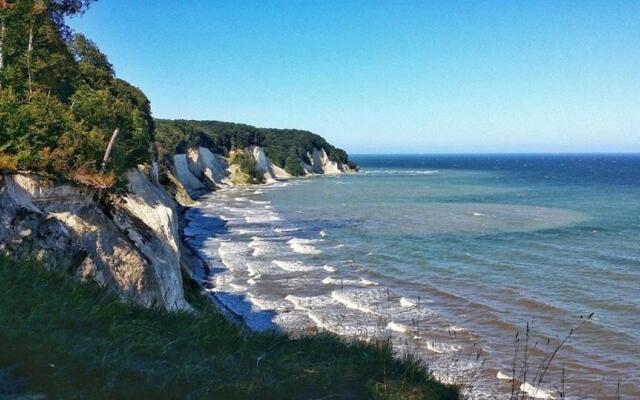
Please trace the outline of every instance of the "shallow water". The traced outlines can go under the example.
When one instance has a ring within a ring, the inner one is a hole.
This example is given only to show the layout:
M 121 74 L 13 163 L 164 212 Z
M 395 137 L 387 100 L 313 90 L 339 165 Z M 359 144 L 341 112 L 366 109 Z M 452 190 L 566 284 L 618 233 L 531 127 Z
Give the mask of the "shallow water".
M 512 376 L 516 330 L 522 355 L 527 321 L 531 326 L 526 380 L 534 384 L 536 370 L 544 358 L 571 329 L 578 327 L 553 361 L 537 394 L 564 385 L 568 398 L 588 397 L 640 397 L 640 185 L 640 156 L 519 156 L 362 156 L 353 158 L 363 167 L 360 174 L 295 180 L 264 187 L 220 191 L 202 200 L 200 207 L 190 210 L 187 232 L 203 255 L 220 267 L 212 277 L 218 296 L 238 312 L 246 314 L 256 329 L 276 325 L 291 331 L 317 326 L 344 335 L 373 339 L 390 337 L 399 352 L 408 349 L 421 354 L 440 378 L 447 380 L 476 381 L 472 392 L 476 397 L 510 394 L 510 386 L 497 378 L 498 372 Z M 517 377 L 523 370 L 521 358 L 516 364 Z M 593 318 L 585 322 L 584 316 L 594 313 Z

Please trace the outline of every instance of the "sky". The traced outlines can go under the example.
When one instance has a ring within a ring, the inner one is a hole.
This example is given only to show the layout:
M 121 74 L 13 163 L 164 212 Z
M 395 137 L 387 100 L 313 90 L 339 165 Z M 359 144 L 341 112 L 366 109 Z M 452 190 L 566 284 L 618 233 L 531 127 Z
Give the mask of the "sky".
M 235 1 L 99 0 L 83 16 L 69 20 L 71 26 L 97 43 L 113 64 L 118 76 L 141 88 L 151 100 L 154 117 L 233 121 L 264 127 L 305 129 L 320 134 L 333 144 L 353 153 L 619 152 L 640 152 L 640 1 L 543 1 L 416 1 L 282 0 Z

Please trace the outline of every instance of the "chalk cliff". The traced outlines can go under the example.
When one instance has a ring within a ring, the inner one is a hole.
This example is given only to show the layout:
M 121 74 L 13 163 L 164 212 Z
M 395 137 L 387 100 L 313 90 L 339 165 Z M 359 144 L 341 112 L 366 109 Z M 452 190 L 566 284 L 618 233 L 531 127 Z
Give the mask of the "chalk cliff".
M 69 272 L 84 280 L 92 280 L 116 293 L 122 300 L 136 303 L 146 307 L 161 307 L 171 310 L 186 310 L 191 309 L 184 298 L 180 258 L 180 240 L 176 204 L 153 179 L 152 168 L 128 171 L 128 192 L 123 195 L 105 194 L 95 189 L 64 183 L 56 183 L 38 176 L 29 174 L 0 176 L 0 251 L 16 259 L 35 258 L 48 268 Z

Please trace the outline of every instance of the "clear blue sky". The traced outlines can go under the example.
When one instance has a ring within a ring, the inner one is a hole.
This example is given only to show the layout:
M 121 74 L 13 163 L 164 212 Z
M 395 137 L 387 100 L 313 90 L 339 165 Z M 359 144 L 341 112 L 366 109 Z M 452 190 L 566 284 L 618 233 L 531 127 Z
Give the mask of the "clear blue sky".
M 83 16 L 69 21 L 74 28 L 94 40 L 109 57 L 118 75 L 144 90 L 150 99 L 155 117 L 223 120 L 247 123 L 259 126 L 310 129 L 351 153 L 611 151 L 640 151 L 640 1 L 541 1 L 311 1 L 113 0 L 100 0 Z

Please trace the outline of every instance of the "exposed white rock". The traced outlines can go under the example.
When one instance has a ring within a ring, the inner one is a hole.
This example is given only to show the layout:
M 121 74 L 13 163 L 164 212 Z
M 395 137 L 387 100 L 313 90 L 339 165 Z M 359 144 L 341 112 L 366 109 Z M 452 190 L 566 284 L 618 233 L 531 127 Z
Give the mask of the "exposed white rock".
M 146 174 L 138 170 L 129 171 L 129 194 L 123 197 L 111 195 L 111 211 L 108 215 L 95 199 L 96 192 L 92 189 L 68 184 L 56 184 L 33 175 L 16 175 L 3 178 L 0 182 L 0 247 L 14 256 L 30 256 L 42 260 L 47 267 L 75 271 L 76 275 L 84 279 L 91 279 L 107 287 L 122 298 L 148 307 L 159 306 L 172 310 L 190 308 L 184 299 L 179 261 L 177 216 L 174 203 L 154 182 L 150 167 L 145 167 Z
M 146 175 L 139 169 L 132 169 L 127 172 L 129 194 L 122 198 L 122 206 L 129 214 L 143 222 L 156 235 L 149 240 L 138 240 L 134 237 L 130 237 L 136 244 L 138 248 L 152 263 L 152 270 L 156 276 L 164 296 L 165 307 L 169 309 L 183 309 L 187 307 L 184 298 L 182 280 L 180 273 L 180 237 L 176 205 L 163 189 L 152 182 L 152 177 Z M 131 225 L 125 214 L 122 228 L 127 225 Z M 116 223 L 123 222 L 116 218 Z M 133 232 L 129 228 L 126 232 Z
M 277 181 L 273 174 L 270 168 L 271 163 L 265 153 L 264 148 L 257 146 L 252 146 L 251 153 L 253 157 L 256 162 L 256 171 L 263 173 L 264 178 L 266 183 L 272 183 Z
M 205 185 L 193 174 L 189 165 L 190 164 L 186 154 L 175 154 L 174 157 L 174 167 L 176 176 L 191 196 L 205 189 Z
M 326 153 L 324 147 L 319 151 L 319 155 L 322 171 L 326 174 L 339 174 L 343 172 L 339 163 L 335 161 L 330 160 Z M 314 147 L 314 158 L 316 150 Z
M 189 149 L 188 157 L 192 164 L 198 171 L 198 176 L 202 174 L 210 181 L 210 183 L 219 188 L 231 186 L 232 183 L 228 177 L 229 173 L 226 161 L 224 157 L 220 155 L 212 153 L 210 150 L 204 147 Z
M 287 179 L 291 177 L 291 175 L 285 170 L 270 162 L 270 166 L 269 167 L 273 176 L 277 179 Z

